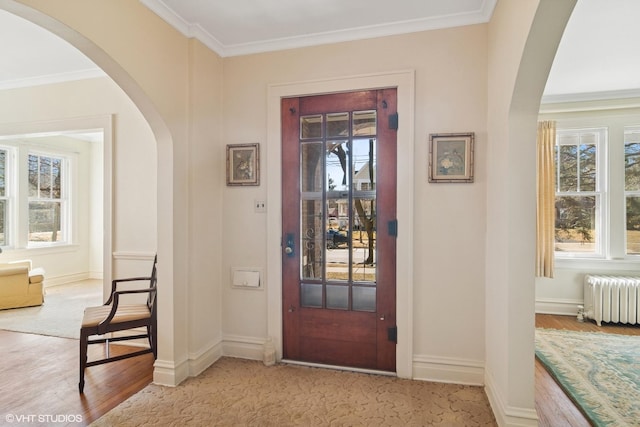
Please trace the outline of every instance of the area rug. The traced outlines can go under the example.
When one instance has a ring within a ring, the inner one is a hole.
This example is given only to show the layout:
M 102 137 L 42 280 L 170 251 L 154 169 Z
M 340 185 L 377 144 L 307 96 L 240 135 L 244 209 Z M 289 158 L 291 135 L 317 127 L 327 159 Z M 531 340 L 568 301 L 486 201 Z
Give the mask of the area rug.
M 640 426 L 640 336 L 617 335 L 595 332 L 577 332 L 565 330 L 536 329 L 536 356 L 594 426 Z
M 479 387 L 418 381 L 386 376 L 282 364 L 266 367 L 263 362 L 223 357 L 197 377 L 190 378 L 177 387 L 167 387 L 151 384 L 94 422 L 92 426 L 118 427 L 159 426 L 360 426 L 444 426 L 450 427 L 497 426 L 483 388 Z
M 18 332 L 29 333 L 66 338 L 74 338 L 79 339 L 79 332 L 85 306 L 102 305 L 102 280 L 88 280 L 70 284 L 54 286 L 46 288 L 45 301 L 41 306 L 0 310 L 0 329 Z

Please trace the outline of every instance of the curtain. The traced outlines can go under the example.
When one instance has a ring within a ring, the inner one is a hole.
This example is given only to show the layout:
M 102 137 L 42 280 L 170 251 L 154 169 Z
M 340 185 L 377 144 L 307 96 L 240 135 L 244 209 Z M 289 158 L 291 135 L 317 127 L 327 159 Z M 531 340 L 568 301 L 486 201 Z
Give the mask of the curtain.
M 555 121 L 544 121 L 538 123 L 537 138 L 537 217 L 536 276 L 552 278 L 554 271 L 555 217 L 555 171 L 554 152 L 556 136 Z

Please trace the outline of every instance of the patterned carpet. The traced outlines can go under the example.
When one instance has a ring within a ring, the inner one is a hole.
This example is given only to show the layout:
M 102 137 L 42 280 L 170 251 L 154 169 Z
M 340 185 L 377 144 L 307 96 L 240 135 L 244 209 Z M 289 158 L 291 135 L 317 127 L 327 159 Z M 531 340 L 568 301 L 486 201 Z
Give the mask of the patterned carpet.
M 200 375 L 189 379 L 179 386 L 174 388 L 150 385 L 92 424 L 94 426 L 310 426 L 496 426 L 495 421 L 483 388 L 477 387 L 407 380 L 392 377 L 280 364 L 268 367 L 257 361 L 229 358 L 222 358 Z
M 585 415 L 595 426 L 613 426 L 617 427 L 640 426 L 640 336 L 628 336 L 599 333 L 546 329 L 536 329 L 536 356 Z

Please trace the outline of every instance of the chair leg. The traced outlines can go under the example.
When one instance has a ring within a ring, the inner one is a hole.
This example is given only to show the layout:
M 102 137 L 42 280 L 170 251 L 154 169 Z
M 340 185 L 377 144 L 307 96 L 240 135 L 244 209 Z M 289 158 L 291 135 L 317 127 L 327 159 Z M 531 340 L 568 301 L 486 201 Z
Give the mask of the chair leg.
M 157 352 L 156 341 L 154 334 L 155 330 L 151 325 L 147 325 L 147 333 L 150 347 L 154 356 L 154 360 L 157 356 Z
M 84 384 L 84 375 L 86 367 L 87 359 L 88 336 L 85 332 L 81 330 L 80 337 L 79 345 L 80 355 L 80 361 L 79 366 L 80 370 L 79 375 L 80 380 L 79 381 L 79 393 L 83 394 Z

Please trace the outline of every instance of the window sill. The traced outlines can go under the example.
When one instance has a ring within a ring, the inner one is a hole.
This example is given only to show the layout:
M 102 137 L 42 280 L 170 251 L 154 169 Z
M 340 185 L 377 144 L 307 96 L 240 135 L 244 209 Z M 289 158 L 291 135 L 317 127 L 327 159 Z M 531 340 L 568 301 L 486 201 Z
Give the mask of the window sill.
M 637 274 L 640 267 L 640 257 L 632 257 L 616 259 L 596 258 L 589 258 L 583 257 L 577 258 L 561 257 L 555 257 L 555 266 L 556 268 L 573 270 L 590 271 L 598 270 L 596 271 L 606 272 L 610 271 L 612 272 L 629 271 Z
M 23 248 L 3 248 L 3 253 L 10 254 L 13 256 L 27 256 L 30 254 L 44 255 L 66 253 L 71 252 L 75 252 L 79 250 L 80 246 L 76 244 L 60 244 L 62 245 L 43 246 L 39 246 Z

